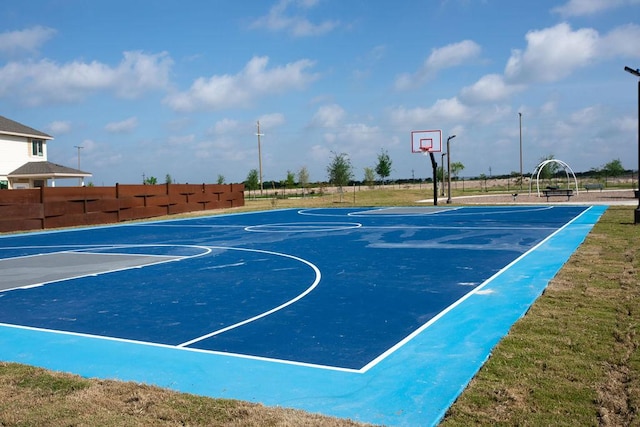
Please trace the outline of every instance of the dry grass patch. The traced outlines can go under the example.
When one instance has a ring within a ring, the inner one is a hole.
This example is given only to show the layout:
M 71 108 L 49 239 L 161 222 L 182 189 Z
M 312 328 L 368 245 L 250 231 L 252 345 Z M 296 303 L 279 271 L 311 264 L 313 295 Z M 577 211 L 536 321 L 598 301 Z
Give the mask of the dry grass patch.
M 225 399 L 216 399 L 179 393 L 151 386 L 125 382 L 86 379 L 73 375 L 47 371 L 43 369 L 12 363 L 0 363 L 0 426 L 61 426 L 211 426 L 316 426 L 345 427 L 363 425 L 352 421 L 323 416 L 290 409 L 267 407 L 257 404 Z

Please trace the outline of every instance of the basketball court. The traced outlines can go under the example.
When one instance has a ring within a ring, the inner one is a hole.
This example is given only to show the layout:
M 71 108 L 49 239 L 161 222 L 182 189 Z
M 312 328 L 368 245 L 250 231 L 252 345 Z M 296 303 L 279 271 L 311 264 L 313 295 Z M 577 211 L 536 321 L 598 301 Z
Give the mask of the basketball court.
M 206 396 L 246 400 L 384 425 L 434 425 L 439 421 L 514 322 L 524 314 L 601 216 L 606 206 L 548 206 L 356 208 L 291 209 L 2 236 L 0 242 L 0 359 L 93 377 L 141 382 Z

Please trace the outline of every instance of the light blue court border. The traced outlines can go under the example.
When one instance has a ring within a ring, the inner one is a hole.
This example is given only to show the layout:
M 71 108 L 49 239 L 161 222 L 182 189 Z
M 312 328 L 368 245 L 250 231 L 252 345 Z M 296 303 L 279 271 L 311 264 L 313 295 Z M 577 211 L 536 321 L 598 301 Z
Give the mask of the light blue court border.
M 0 360 L 17 362 L 92 377 L 130 381 L 152 384 L 194 394 L 259 402 L 265 405 L 289 407 L 366 422 L 394 426 L 436 425 L 489 356 L 492 349 L 541 294 L 549 282 L 584 239 L 607 207 L 593 206 L 461 300 L 384 360 L 362 373 L 277 362 L 237 356 L 63 333 L 59 333 L 0 324 Z

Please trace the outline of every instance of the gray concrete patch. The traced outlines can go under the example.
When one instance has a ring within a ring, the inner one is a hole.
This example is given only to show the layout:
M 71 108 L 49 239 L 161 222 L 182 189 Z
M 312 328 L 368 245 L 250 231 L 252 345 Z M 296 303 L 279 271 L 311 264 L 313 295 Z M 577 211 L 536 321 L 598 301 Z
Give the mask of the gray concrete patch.
M 0 291 L 43 284 L 50 282 L 104 273 L 112 271 L 143 266 L 172 260 L 179 257 L 123 254 L 103 254 L 97 253 L 63 252 L 64 253 L 43 254 L 25 257 L 4 259 L 0 260 Z

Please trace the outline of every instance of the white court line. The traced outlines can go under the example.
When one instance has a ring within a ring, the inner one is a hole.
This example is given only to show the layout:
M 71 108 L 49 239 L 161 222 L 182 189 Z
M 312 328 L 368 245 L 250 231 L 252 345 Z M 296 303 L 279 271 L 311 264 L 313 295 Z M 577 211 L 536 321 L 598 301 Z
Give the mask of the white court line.
M 307 295 L 317 287 L 321 279 L 321 273 L 318 267 L 312 263 L 302 258 L 287 254 L 263 250 L 240 248 L 222 248 L 233 250 L 253 252 L 284 257 L 296 260 L 305 264 L 312 268 L 314 271 L 316 276 L 312 284 L 302 293 L 288 301 L 272 309 L 245 320 L 226 327 L 201 336 L 180 344 L 176 347 L 185 347 L 192 344 L 250 323 L 274 313 L 298 301 Z M 223 249 L 219 247 L 210 247 L 213 249 Z
M 483 206 L 464 206 L 447 208 L 445 207 L 424 207 L 426 212 L 420 213 L 419 211 L 420 207 L 415 207 L 416 211 L 413 213 L 395 213 L 385 214 L 365 213 L 368 212 L 382 211 L 395 209 L 397 210 L 404 209 L 399 207 L 393 207 L 377 208 L 341 214 L 332 214 L 317 212 L 318 211 L 327 210 L 332 208 L 317 208 L 301 209 L 296 212 L 300 215 L 334 217 L 347 217 L 351 216 L 356 217 L 405 217 L 428 216 L 447 213 L 447 216 L 473 216 L 535 212 L 553 209 L 555 206 L 532 206 L 528 207 L 516 206 L 491 206 L 498 209 L 487 212 L 476 212 L 487 207 Z M 466 212 L 459 212 L 449 213 L 452 211 L 458 211 L 460 210 Z
M 185 347 L 179 347 L 175 345 L 121 338 L 60 330 L 4 323 L 0 322 L 0 327 L 4 327 L 18 329 L 34 331 L 64 335 L 118 342 L 162 348 L 199 353 L 216 355 L 226 357 L 232 357 L 251 360 L 265 361 L 267 362 L 329 370 L 336 371 L 354 373 L 362 373 L 358 370 L 350 368 L 346 368 L 295 361 L 283 359 L 278 359 L 261 356 L 248 355 L 246 354 L 202 349 Z
M 302 233 L 307 232 L 340 231 L 359 228 L 362 227 L 362 223 L 330 222 L 295 222 L 293 223 L 285 223 L 263 224 L 245 227 L 245 231 L 269 233 Z

